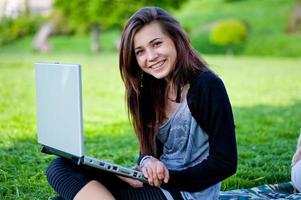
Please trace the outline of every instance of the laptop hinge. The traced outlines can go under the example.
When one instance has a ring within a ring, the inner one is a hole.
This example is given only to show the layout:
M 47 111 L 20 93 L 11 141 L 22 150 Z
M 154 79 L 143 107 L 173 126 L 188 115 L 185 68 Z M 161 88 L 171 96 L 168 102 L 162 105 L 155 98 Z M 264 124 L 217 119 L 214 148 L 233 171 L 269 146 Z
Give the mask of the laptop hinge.
M 83 164 L 84 162 L 84 156 L 79 157 L 56 149 L 43 145 L 42 144 L 41 151 L 41 152 L 46 154 L 55 155 L 65 158 L 69 159 L 76 163 L 78 165 Z

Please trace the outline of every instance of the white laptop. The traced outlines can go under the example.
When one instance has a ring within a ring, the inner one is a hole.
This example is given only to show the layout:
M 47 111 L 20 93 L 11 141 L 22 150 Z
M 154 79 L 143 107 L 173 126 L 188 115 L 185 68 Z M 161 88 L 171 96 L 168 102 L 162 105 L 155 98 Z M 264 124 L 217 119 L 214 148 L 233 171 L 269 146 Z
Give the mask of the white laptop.
M 86 165 L 117 174 L 123 176 L 132 178 L 147 183 L 147 180 L 140 171 L 135 170 L 102 160 L 93 158 L 85 155 L 84 150 L 83 124 L 82 109 L 81 75 L 81 66 L 78 64 L 41 63 L 40 63 L 35 63 L 36 77 L 36 89 L 38 142 L 42 145 L 42 152 L 50 154 L 54 154 L 72 160 L 80 165 Z

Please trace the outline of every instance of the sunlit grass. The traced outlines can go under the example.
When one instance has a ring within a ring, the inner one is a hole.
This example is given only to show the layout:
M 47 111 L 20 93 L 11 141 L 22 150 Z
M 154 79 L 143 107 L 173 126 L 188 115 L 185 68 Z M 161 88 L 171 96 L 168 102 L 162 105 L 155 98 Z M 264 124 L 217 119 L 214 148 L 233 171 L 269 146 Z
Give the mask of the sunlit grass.
M 124 89 L 118 69 L 118 57 L 116 53 L 88 54 L 50 53 L 51 54 L 24 53 L 20 52 L 17 56 L 11 53 L 0 53 L 0 164 L 0 195 L 6 199 L 46 199 L 55 195 L 47 183 L 44 172 L 49 162 L 53 157 L 41 154 L 36 139 L 35 79 L 34 68 L 34 61 L 55 61 L 82 64 L 83 89 L 84 125 L 86 140 L 86 149 L 88 154 L 117 162 L 129 166 L 134 165 L 138 153 L 136 140 L 128 120 L 124 102 Z M 205 58 L 210 65 L 223 80 L 227 89 L 233 108 L 235 120 L 239 155 L 239 164 L 237 174 L 223 182 L 223 189 L 244 188 L 267 183 L 276 183 L 290 180 L 290 160 L 294 150 L 297 137 L 301 127 L 301 59 L 276 58 L 205 56 Z

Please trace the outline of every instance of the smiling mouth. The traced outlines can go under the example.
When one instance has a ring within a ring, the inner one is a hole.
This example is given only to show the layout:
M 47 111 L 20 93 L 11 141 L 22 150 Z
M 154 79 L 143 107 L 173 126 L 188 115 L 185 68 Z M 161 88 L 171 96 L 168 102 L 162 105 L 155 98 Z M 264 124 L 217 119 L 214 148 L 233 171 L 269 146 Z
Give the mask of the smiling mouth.
M 164 60 L 160 61 L 150 66 L 148 67 L 152 69 L 157 69 L 161 67 L 165 62 L 167 60 Z

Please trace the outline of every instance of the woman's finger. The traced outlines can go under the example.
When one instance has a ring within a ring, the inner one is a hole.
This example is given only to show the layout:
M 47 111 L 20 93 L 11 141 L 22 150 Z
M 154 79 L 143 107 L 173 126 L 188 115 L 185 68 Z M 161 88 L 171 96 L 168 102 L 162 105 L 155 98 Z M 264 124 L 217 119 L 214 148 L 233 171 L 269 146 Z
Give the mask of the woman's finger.
M 165 174 L 164 166 L 162 164 L 158 164 L 156 170 L 157 176 L 159 180 L 163 180 L 165 175 L 164 172 Z
M 169 174 L 168 170 L 162 162 L 154 158 L 148 158 L 150 159 L 146 160 L 142 166 L 142 169 L 141 169 L 144 176 L 148 178 L 148 181 L 151 186 L 155 186 L 159 187 L 163 180 L 166 184 L 168 182 L 169 178 Z
M 153 178 L 153 182 L 154 186 L 159 187 L 161 184 L 161 179 L 159 174 L 161 173 L 162 178 L 163 176 L 163 174 L 161 170 L 163 170 L 162 167 L 162 166 L 161 162 L 155 161 L 151 167 Z
M 149 184 L 152 186 L 153 186 L 154 182 L 153 173 L 152 169 L 148 167 L 145 167 L 146 171 L 148 175 L 148 178 L 147 176 Z
M 169 171 L 165 166 L 164 169 L 164 181 L 163 179 L 164 183 L 168 183 L 169 179 Z

